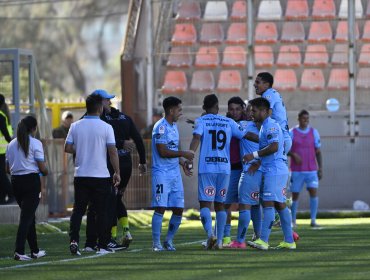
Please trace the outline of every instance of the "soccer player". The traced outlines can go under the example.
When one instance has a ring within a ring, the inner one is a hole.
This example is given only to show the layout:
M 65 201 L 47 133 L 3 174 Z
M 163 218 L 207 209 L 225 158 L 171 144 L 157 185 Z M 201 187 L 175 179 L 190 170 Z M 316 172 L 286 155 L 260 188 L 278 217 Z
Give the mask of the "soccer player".
M 291 157 L 290 165 L 292 173 L 290 189 L 292 193 L 292 204 L 291 209 L 293 225 L 296 225 L 296 214 L 298 207 L 298 202 L 299 194 L 305 183 L 310 196 L 310 203 L 311 225 L 313 227 L 317 227 L 316 218 L 318 207 L 318 203 L 317 190 L 319 185 L 319 181 L 322 177 L 322 157 L 320 147 L 321 147 L 320 136 L 317 130 L 309 126 L 309 112 L 303 109 L 298 115 L 298 126 L 290 130 L 290 132 L 293 144 L 291 150 L 288 155 Z
M 156 252 L 165 250 L 172 251 L 176 250 L 173 244 L 173 239 L 181 223 L 184 204 L 184 193 L 179 164 L 183 166 L 184 173 L 188 176 L 192 175 L 190 169 L 185 160 L 192 161 L 195 152 L 179 150 L 179 134 L 176 122 L 182 114 L 182 103 L 180 99 L 171 96 L 163 99 L 163 106 L 165 113 L 165 117 L 161 119 L 154 125 L 152 135 L 152 206 L 154 209 L 152 220 L 152 231 L 153 245 L 152 249 Z M 163 215 L 166 209 L 171 209 L 172 213 L 165 242 L 161 245 L 160 237 L 162 226 Z
M 247 242 L 254 247 L 263 250 L 268 250 L 269 246 L 268 241 L 275 214 L 275 208 L 278 212 L 280 217 L 282 229 L 284 234 L 284 241 L 277 246 L 278 249 L 295 249 L 296 245 L 293 239 L 293 232 L 291 226 L 291 215 L 286 205 L 286 186 L 288 178 L 288 168 L 284 154 L 284 138 L 283 133 L 278 123 L 272 119 L 269 115 L 270 104 L 268 100 L 264 98 L 256 98 L 249 102 L 252 106 L 252 114 L 254 121 L 261 123 L 261 128 L 259 134 L 259 150 L 244 155 L 243 161 L 248 162 L 260 158 L 264 181 L 262 198 L 263 206 L 263 219 L 260 238 L 252 242 Z
M 261 72 L 256 77 L 254 85 L 256 90 L 256 94 L 268 100 L 270 104 L 270 109 L 272 110 L 271 117 L 273 119 L 279 124 L 283 132 L 284 138 L 284 148 L 283 152 L 286 157 L 292 145 L 292 141 L 289 133 L 289 129 L 286 108 L 280 94 L 276 89 L 272 88 L 274 82 L 274 78 L 270 73 L 266 72 Z
M 232 119 L 219 115 L 218 99 L 216 95 L 213 94 L 205 96 L 203 103 L 203 108 L 206 112 L 206 114 L 196 119 L 193 134 L 193 138 L 190 145 L 190 150 L 195 152 L 201 143 L 199 158 L 198 181 L 198 197 L 200 204 L 200 210 L 201 220 L 208 237 L 206 249 L 211 249 L 214 247 L 221 250 L 226 220 L 226 213 L 223 205 L 229 183 L 230 175 L 230 141 L 233 136 L 239 139 L 244 137 L 248 137 L 237 123 Z M 216 214 L 216 230 L 217 239 L 213 236 L 212 225 L 212 219 L 210 209 L 213 201 Z

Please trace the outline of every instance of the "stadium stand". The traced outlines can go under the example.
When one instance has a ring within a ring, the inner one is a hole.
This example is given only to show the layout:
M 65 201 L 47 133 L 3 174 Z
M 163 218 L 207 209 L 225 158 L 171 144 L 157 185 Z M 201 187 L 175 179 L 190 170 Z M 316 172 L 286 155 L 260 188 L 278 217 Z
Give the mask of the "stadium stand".
M 343 19 L 344 17 L 344 19 L 348 18 L 348 0 L 342 0 L 340 4 L 338 16 Z M 350 1 L 355 1 L 355 14 L 356 18 L 361 18 L 363 14 L 363 9 L 361 0 L 352 0 Z
M 313 21 L 315 22 L 311 22 L 311 24 L 308 37 L 308 42 L 313 43 L 331 42 L 333 36 L 331 27 L 329 22 L 327 21 Z
M 361 46 L 361 51 L 360 53 L 358 62 L 360 66 L 366 66 L 370 65 L 370 44 L 365 44 Z
M 220 73 L 217 88 L 218 92 L 240 92 L 240 91 L 242 87 L 242 81 L 241 76 L 239 71 L 235 70 L 222 70 Z
M 244 48 L 240 46 L 227 46 L 224 51 L 223 53 L 223 57 L 222 66 L 225 67 L 246 67 L 246 52 Z
M 255 63 L 256 67 L 272 67 L 274 62 L 274 57 L 272 49 L 273 48 L 269 46 L 265 46 L 261 45 L 261 46 L 256 45 L 255 48 Z
M 255 43 L 260 44 L 258 43 L 265 44 L 273 44 L 277 43 L 278 39 L 278 33 L 276 25 L 274 22 L 259 22 L 256 27 L 255 32 Z
M 281 40 L 283 42 L 304 42 L 305 38 L 304 25 L 300 22 L 285 22 L 283 25 Z
M 310 91 L 315 90 L 323 90 L 325 86 L 325 81 L 323 73 L 321 69 L 304 69 L 302 75 L 301 80 L 301 84 L 300 89 Z
M 204 16 L 204 20 L 209 21 L 226 21 L 228 18 L 228 10 L 227 5 L 225 1 L 207 1 Z
M 335 5 L 334 0 L 314 0 L 314 2 L 312 10 L 312 18 L 315 19 L 334 19 L 336 16 L 336 9 Z
M 306 0 L 299 0 L 301 1 L 293 0 L 287 0 L 287 3 L 285 15 L 285 19 L 289 20 L 306 19 L 308 18 L 309 13 L 309 9 L 308 4 Z
M 331 62 L 333 66 L 334 65 L 344 65 L 348 63 L 348 45 L 344 44 L 336 44 L 334 48 L 334 49 Z
M 245 23 L 231 23 L 228 29 L 226 43 L 231 44 L 245 44 L 247 41 L 247 27 Z
M 332 68 L 331 70 L 329 79 L 328 84 L 328 89 L 331 90 L 348 90 L 348 82 L 349 80 L 348 69 L 344 68 Z
M 346 21 L 339 21 L 337 27 L 336 31 L 335 40 L 337 42 L 347 42 L 348 40 L 348 22 Z M 355 38 L 356 40 L 359 39 L 359 28 L 357 23 L 356 26 L 356 33 Z
M 357 77 L 356 86 L 361 89 L 365 89 L 366 90 L 370 89 L 370 78 L 369 80 L 370 74 L 370 68 L 360 68 Z
M 278 55 L 277 62 L 276 61 L 277 66 L 288 67 L 299 67 L 301 64 L 301 54 L 298 46 L 296 45 L 285 45 L 280 47 L 280 50 Z
M 325 67 L 328 65 L 329 57 L 327 50 L 325 45 L 308 45 L 305 54 L 304 66 Z
M 177 20 L 200 20 L 201 16 L 201 9 L 199 1 L 186 1 L 184 0 L 179 3 L 177 16 L 176 17 Z
M 195 43 L 197 39 L 197 35 L 196 30 L 193 24 L 177 24 L 176 23 L 174 32 L 172 36 L 172 43 L 175 45 L 191 45 Z
M 195 64 L 196 67 L 202 68 L 206 67 L 211 68 L 217 67 L 218 66 L 220 62 L 219 55 L 218 51 L 216 47 L 201 47 L 198 51 L 196 55 Z
M 280 91 L 292 91 L 297 89 L 297 79 L 295 71 L 291 69 L 277 69 L 275 73 L 274 78 L 276 82 L 274 83 L 274 87 Z
M 259 9 L 258 10 L 258 14 L 257 18 L 261 20 L 281 19 L 282 15 L 282 8 L 280 2 L 281 1 L 269 0 L 262 0 L 260 3 Z
M 190 90 L 196 92 L 211 92 L 213 91 L 215 87 L 215 83 L 213 75 L 211 71 L 194 71 L 192 76 L 191 87 L 190 85 Z
M 363 30 L 362 41 L 365 42 L 370 42 L 370 22 L 368 19 L 365 23 Z
M 190 49 L 187 47 L 173 47 L 170 54 L 167 62 L 167 66 L 172 67 L 190 67 L 192 63 L 192 57 L 190 53 Z
M 163 85 L 162 88 L 162 93 L 167 94 L 172 94 L 176 93 L 181 94 L 185 93 L 187 89 L 187 81 L 185 73 L 182 71 L 171 71 L 171 70 L 166 72 Z
M 246 20 L 247 16 L 247 6 L 246 1 L 240 0 L 233 2 L 230 18 L 232 19 L 230 20 Z
M 217 44 L 221 44 L 224 40 L 224 33 L 222 25 L 219 23 L 204 23 L 201 30 L 200 37 L 200 43 Z

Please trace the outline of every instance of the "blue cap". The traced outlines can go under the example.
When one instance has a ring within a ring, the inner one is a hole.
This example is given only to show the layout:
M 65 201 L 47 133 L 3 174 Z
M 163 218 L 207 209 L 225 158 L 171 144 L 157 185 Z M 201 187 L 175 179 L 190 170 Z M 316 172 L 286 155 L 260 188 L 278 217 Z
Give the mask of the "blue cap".
M 107 99 L 111 99 L 115 97 L 115 95 L 110 94 L 106 91 L 102 89 L 96 89 L 96 90 L 92 92 L 92 94 L 96 94 L 101 96 L 102 98 Z

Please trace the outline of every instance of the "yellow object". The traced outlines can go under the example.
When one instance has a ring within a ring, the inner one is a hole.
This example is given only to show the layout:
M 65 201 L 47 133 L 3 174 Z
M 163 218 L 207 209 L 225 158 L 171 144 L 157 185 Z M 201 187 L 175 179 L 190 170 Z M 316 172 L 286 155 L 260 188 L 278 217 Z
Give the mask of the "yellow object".
M 60 126 L 61 116 L 61 110 L 64 109 L 71 109 L 84 108 L 86 107 L 85 102 L 78 102 L 68 103 L 64 102 L 60 103 L 48 102 L 46 103 L 46 107 L 51 109 L 52 115 L 52 128 L 55 128 Z
M 117 236 L 117 226 L 113 226 L 111 230 L 111 236 L 112 238 L 116 238 Z
M 129 226 L 128 217 L 121 217 L 118 221 L 119 225 L 121 225 L 124 231 L 128 231 L 129 230 Z
M 4 136 L 0 130 L 0 154 L 5 154 L 6 152 L 6 148 L 8 144 Z M 6 115 L 1 111 L 0 110 L 0 115 L 2 115 L 6 120 L 6 126 L 10 136 L 14 135 L 13 134 L 13 132 L 11 124 L 10 124 L 8 119 Z

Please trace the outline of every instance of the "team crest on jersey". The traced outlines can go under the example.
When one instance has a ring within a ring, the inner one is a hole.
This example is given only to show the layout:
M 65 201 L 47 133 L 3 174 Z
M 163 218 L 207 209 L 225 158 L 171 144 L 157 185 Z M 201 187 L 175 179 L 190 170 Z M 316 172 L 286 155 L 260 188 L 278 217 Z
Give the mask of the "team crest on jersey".
M 255 191 L 256 192 L 252 192 L 250 195 L 250 197 L 254 200 L 258 201 L 259 199 L 259 192 Z
M 226 195 L 226 191 L 227 193 L 226 189 L 221 189 L 220 192 L 221 197 L 225 197 Z
M 165 130 L 165 126 L 164 125 L 160 125 L 162 126 L 159 126 L 159 132 L 160 134 L 164 134 Z
M 282 192 L 283 196 L 286 196 L 287 188 L 285 188 L 287 187 L 283 188 Z
M 204 193 L 208 196 L 214 196 L 215 194 L 215 188 L 213 186 L 209 186 L 205 188 Z
M 270 127 L 272 128 L 268 128 L 270 129 L 267 131 L 272 132 L 276 131 L 276 128 L 274 127 Z
M 263 98 L 270 99 L 271 99 L 271 96 L 269 95 L 267 95 Z
M 161 200 L 161 195 L 159 194 L 156 195 L 156 200 L 157 202 Z
M 267 137 L 268 140 L 272 139 L 272 135 L 270 134 L 268 134 Z

